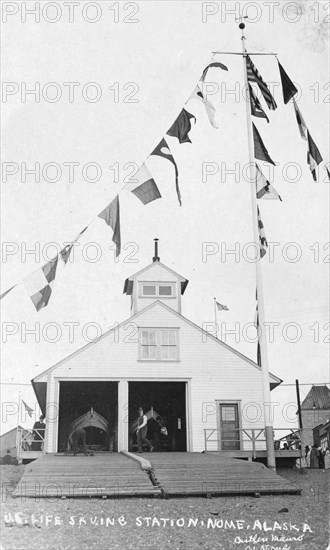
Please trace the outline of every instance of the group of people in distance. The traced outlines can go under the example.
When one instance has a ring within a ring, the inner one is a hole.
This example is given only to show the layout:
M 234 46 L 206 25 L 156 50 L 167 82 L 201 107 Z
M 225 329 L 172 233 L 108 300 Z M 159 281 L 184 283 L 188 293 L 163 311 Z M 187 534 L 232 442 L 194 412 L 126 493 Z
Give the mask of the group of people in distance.
M 312 446 L 306 445 L 305 450 L 305 465 L 307 468 L 320 469 L 330 468 L 330 450 L 328 446 L 325 450 L 320 445 L 319 447 L 315 444 Z

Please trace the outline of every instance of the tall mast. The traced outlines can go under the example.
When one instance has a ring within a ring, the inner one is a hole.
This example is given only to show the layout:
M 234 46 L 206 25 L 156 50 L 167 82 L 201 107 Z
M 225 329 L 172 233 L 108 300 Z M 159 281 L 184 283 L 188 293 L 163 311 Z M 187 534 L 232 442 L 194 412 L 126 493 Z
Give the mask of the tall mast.
M 271 414 L 272 410 L 271 405 L 270 387 L 267 348 L 267 343 L 265 327 L 265 316 L 263 294 L 262 273 L 260 252 L 258 252 L 259 256 L 255 263 L 256 267 L 256 281 L 259 319 L 260 333 L 259 337 L 261 364 L 264 415 L 267 456 L 267 467 L 275 471 L 276 469 L 273 430 Z M 238 27 L 242 30 L 242 56 L 244 69 L 246 92 L 246 113 L 249 156 L 249 169 L 251 192 L 253 231 L 254 239 L 259 251 L 259 238 L 256 191 L 256 170 L 254 154 L 254 147 L 252 131 L 251 110 L 247 70 L 246 62 L 247 54 L 245 44 L 246 39 L 244 35 L 245 24 L 241 22 Z

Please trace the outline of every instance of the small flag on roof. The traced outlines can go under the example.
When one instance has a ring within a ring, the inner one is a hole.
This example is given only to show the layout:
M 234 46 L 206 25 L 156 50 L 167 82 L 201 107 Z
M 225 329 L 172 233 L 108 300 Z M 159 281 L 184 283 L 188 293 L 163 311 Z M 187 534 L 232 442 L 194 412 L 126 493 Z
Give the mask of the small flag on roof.
M 223 305 L 216 301 L 215 303 L 216 303 L 217 310 L 220 311 L 224 310 L 225 311 L 229 311 L 229 308 L 225 305 Z

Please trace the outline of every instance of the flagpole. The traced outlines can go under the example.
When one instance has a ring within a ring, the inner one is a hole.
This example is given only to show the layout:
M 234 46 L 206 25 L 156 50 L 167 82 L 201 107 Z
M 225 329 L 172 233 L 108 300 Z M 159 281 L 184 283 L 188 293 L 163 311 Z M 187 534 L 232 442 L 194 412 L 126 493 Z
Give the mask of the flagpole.
M 215 327 L 216 337 L 218 337 L 218 331 L 217 316 L 217 312 L 216 299 L 214 296 L 214 306 L 215 322 Z
M 19 461 L 20 456 L 20 452 L 19 445 L 20 441 L 19 432 L 19 424 L 21 405 L 21 392 L 19 389 L 18 413 L 17 418 L 16 441 L 16 456 Z
M 243 61 L 246 91 L 246 113 L 249 156 L 249 168 L 251 192 L 252 212 L 254 241 L 258 246 L 258 258 L 255 263 L 256 267 L 256 281 L 258 301 L 259 322 L 261 329 L 259 339 L 260 344 L 261 366 L 262 379 L 263 401 L 265 429 L 267 457 L 267 467 L 275 471 L 276 469 L 273 429 L 271 418 L 271 401 L 269 379 L 266 333 L 265 330 L 265 319 L 261 262 L 259 247 L 259 238 L 257 209 L 256 186 L 256 175 L 252 129 L 250 97 L 246 61 L 246 53 L 244 32 L 245 24 L 241 22 L 239 26 L 242 32 L 242 43 Z

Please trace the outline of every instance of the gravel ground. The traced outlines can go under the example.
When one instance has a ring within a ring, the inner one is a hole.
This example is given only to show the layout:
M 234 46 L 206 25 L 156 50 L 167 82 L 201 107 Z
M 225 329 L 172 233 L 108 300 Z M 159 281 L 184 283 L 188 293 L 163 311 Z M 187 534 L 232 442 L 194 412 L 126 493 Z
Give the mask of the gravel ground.
M 298 470 L 280 469 L 279 474 L 302 488 L 301 496 L 289 495 L 253 497 L 181 498 L 167 500 L 139 498 L 123 499 L 77 499 L 71 500 L 41 499 L 37 501 L 31 499 L 19 500 L 11 497 L 11 493 L 23 473 L 24 466 L 1 466 L 2 485 L 7 487 L 2 492 L 2 505 L 1 524 L 3 550 L 115 550 L 159 550 L 230 549 L 248 550 L 325 550 L 329 542 L 329 470 L 307 470 L 302 473 Z M 299 540 L 290 540 L 294 537 Z

